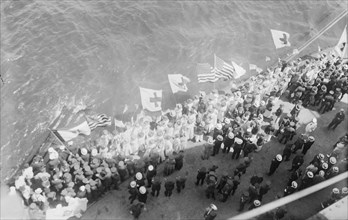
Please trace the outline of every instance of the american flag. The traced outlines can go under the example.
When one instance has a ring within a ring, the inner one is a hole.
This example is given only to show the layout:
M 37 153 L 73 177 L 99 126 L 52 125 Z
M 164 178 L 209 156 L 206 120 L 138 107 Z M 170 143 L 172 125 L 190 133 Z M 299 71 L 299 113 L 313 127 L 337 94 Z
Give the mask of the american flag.
M 216 77 L 214 71 L 213 73 L 213 69 L 209 63 L 198 63 L 196 69 L 198 78 L 198 82 L 200 83 L 209 82 L 216 82 L 219 78 Z
M 87 121 L 89 126 L 91 130 L 93 130 L 98 127 L 103 127 L 109 125 L 110 127 L 112 119 L 104 114 L 100 114 L 96 116 L 87 116 Z
M 230 79 L 234 78 L 234 77 L 236 73 L 235 68 L 231 65 L 227 63 L 220 58 L 218 57 L 214 54 L 214 67 L 213 72 L 214 72 L 216 77 L 224 79 Z

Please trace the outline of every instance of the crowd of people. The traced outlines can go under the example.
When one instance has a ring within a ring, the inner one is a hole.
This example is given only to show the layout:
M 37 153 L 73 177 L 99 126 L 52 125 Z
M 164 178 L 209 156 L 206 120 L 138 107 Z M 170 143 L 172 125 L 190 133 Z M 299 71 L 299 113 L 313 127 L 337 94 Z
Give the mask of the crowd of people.
M 294 155 L 287 185 L 282 196 L 286 196 L 336 175 L 347 170 L 347 157 L 343 153 L 348 145 L 348 133 L 338 140 L 330 154 L 318 153 L 307 167 L 302 169 L 305 155 L 315 143 L 314 132 L 317 126 L 316 118 L 306 125 L 304 134 L 298 133 L 299 123 L 298 115 L 303 107 L 318 107 L 318 111 L 323 114 L 334 109 L 335 104 L 348 92 L 348 66 L 337 57 L 322 54 L 319 59 L 300 59 L 288 63 L 280 62 L 278 66 L 251 78 L 239 87 L 232 86 L 231 91 L 221 93 L 215 90 L 208 94 L 202 93 L 155 117 L 146 116 L 142 111 L 133 123 L 127 122 L 125 128 L 118 128 L 111 132 L 105 129 L 99 138 L 82 146 L 76 147 L 62 145 L 48 148 L 46 155 L 36 155 L 31 163 L 26 165 L 21 174 L 15 181 L 14 187 L 22 196 L 26 205 L 36 212 L 43 212 L 58 205 L 67 206 L 71 200 L 76 198 L 94 201 L 110 190 L 121 190 L 120 183 L 129 181 L 129 200 L 131 204 L 130 212 L 137 218 L 146 206 L 148 193 L 155 197 L 159 197 L 162 181 L 165 189 L 164 195 L 170 197 L 174 188 L 179 193 L 184 189 L 188 174 L 173 177 L 173 173 L 183 168 L 185 151 L 189 142 L 202 142 L 203 150 L 200 159 L 207 160 L 220 153 L 231 155 L 231 160 L 242 158 L 232 174 L 225 172 L 219 178 L 216 172 L 217 166 L 209 167 L 202 167 L 198 170 L 196 185 L 205 185 L 206 198 L 216 199 L 216 193 L 221 194 L 221 201 L 226 202 L 236 191 L 243 175 L 253 160 L 253 153 L 261 151 L 263 146 L 274 139 L 285 145 L 283 153 L 275 156 L 271 163 L 268 175 L 272 175 L 283 161 L 288 161 Z M 269 191 L 272 182 L 264 181 L 261 173 L 251 177 L 248 190 L 241 193 L 239 211 L 243 211 L 245 204 L 250 204 L 249 210 L 260 206 L 264 195 Z M 335 129 L 345 118 L 345 112 L 342 108 L 329 125 L 327 129 Z M 277 102 L 282 95 L 295 105 L 289 113 L 285 113 L 283 104 L 276 108 Z M 213 203 L 204 215 L 206 219 L 215 219 L 217 208 Z M 162 179 L 157 171 L 160 163 L 164 167 Z M 284 212 L 278 210 L 279 217 Z

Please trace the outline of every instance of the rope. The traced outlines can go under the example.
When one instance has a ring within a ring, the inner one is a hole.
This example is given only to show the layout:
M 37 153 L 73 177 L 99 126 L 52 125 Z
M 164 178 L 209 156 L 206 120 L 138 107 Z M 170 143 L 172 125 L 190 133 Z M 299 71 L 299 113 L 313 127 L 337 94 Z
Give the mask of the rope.
M 307 41 L 305 44 L 298 48 L 298 52 L 297 54 L 293 54 L 286 58 L 285 61 L 288 62 L 292 59 L 298 54 L 301 52 L 307 47 L 314 41 L 317 39 L 324 33 L 334 25 L 345 16 L 348 12 L 348 10 L 344 10 L 335 18 L 328 24 L 316 34 L 317 35 Z

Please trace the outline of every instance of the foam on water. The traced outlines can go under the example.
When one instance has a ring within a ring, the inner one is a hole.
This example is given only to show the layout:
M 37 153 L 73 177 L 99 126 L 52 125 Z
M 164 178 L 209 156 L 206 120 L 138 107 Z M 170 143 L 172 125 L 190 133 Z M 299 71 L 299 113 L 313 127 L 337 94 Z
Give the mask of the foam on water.
M 195 65 L 199 62 L 212 62 L 214 53 L 229 62 L 232 59 L 247 69 L 249 62 L 265 68 L 265 56 L 269 56 L 273 61 L 300 46 L 314 35 L 346 7 L 346 1 L 214 1 L 127 1 L 67 1 L 18 0 L 20 1 L 2 1 L 1 8 L 1 73 L 7 84 L 1 86 L 1 150 L 4 157 L 0 164 L 2 174 L 6 175 L 14 169 L 22 159 L 37 143 L 47 127 L 67 108 L 76 113 L 82 110 L 91 108 L 97 112 L 113 115 L 122 111 L 126 103 L 133 112 L 135 103 L 140 103 L 139 86 L 163 90 L 164 94 L 163 108 L 167 108 L 197 92 L 228 85 L 228 82 L 197 84 Z M 188 95 L 172 95 L 166 76 L 171 73 L 180 73 L 189 77 L 191 81 Z M 307 52 L 316 50 L 318 44 L 323 48 L 336 43 L 344 25 L 344 20 L 340 22 L 309 47 Z M 295 47 L 275 50 L 270 34 L 270 28 L 288 31 L 291 35 L 290 42 Z M 68 117 L 65 123 L 75 121 Z

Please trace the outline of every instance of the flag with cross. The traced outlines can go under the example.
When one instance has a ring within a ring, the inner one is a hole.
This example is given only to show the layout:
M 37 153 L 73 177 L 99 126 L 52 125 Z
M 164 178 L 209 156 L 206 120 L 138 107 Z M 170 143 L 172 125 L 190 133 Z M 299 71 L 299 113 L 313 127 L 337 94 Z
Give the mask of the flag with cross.
M 149 111 L 159 111 L 163 108 L 161 108 L 162 98 L 162 90 L 156 90 L 139 87 L 140 89 L 141 98 L 141 102 L 143 107 L 143 109 L 147 109 Z

